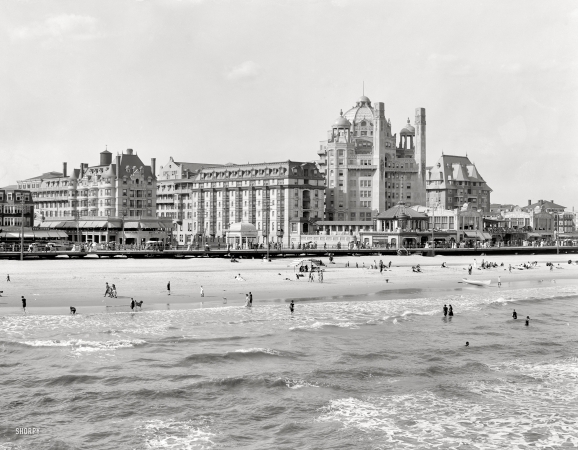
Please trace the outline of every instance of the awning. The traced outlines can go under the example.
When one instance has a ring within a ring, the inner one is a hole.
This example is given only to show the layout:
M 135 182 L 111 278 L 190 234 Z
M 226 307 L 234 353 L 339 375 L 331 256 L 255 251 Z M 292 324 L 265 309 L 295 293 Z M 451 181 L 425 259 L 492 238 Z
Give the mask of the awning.
M 473 238 L 481 240 L 491 239 L 491 236 L 487 233 L 482 233 L 481 231 L 477 230 L 470 230 L 464 232 L 467 238 Z M 487 237 L 483 236 L 485 235 L 489 236 Z
M 140 221 L 140 227 L 142 228 L 153 229 L 164 228 L 164 226 L 158 222 L 156 221 Z
M 540 238 L 541 236 L 541 234 L 539 233 L 528 233 L 527 236 L 529 237 L 533 237 Z
M 128 221 L 124 223 L 124 228 L 138 229 L 139 227 L 139 222 L 135 221 Z
M 485 240 L 491 240 L 492 238 L 492 237 L 489 233 L 483 232 L 482 231 L 482 235 Z

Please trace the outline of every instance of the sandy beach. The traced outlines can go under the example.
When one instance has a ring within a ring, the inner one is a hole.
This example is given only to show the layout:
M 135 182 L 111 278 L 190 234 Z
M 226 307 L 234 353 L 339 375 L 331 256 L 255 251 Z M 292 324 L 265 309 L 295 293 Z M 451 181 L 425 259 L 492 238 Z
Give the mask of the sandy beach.
M 324 283 L 308 282 L 307 274 L 298 280 L 295 275 L 299 271 L 290 266 L 292 259 L 275 259 L 269 262 L 258 259 L 241 259 L 237 264 L 224 259 L 201 258 L 144 260 L 122 259 L 99 259 L 40 261 L 0 261 L 1 287 L 0 314 L 20 313 L 22 294 L 28 299 L 28 313 L 68 313 L 70 306 L 75 306 L 79 313 L 104 311 L 106 306 L 120 306 L 119 311 L 129 304 L 131 297 L 139 301 L 144 299 L 144 309 L 169 309 L 208 307 L 223 305 L 243 305 L 247 292 L 253 292 L 254 304 L 290 301 L 326 301 L 373 297 L 377 299 L 415 297 L 426 291 L 461 289 L 484 289 L 462 283 L 462 278 L 468 277 L 467 266 L 474 263 L 474 258 L 461 256 L 449 257 L 398 256 L 382 259 L 387 266 L 391 260 L 391 268 L 382 273 L 369 267 L 380 260 L 378 256 L 336 257 L 333 264 L 325 257 Z M 578 264 L 568 264 L 568 255 L 531 255 L 539 266 L 530 270 L 507 269 L 510 264 L 514 266 L 528 261 L 528 255 L 501 255 L 485 259 L 505 266 L 481 270 L 482 256 L 476 258 L 478 267 L 469 278 L 493 281 L 489 289 L 498 289 L 497 282 L 500 275 L 503 290 L 519 287 L 523 284 L 578 279 Z M 117 285 L 118 298 L 104 297 L 105 282 Z M 412 272 L 412 266 L 421 265 L 422 273 Z M 555 268 L 551 271 L 545 262 L 554 262 Z M 166 289 L 169 280 L 171 284 L 171 296 Z M 206 296 L 201 299 L 200 290 L 202 285 Z M 6 274 L 10 274 L 11 282 L 6 281 Z M 239 273 L 244 281 L 235 279 Z M 445 261 L 447 268 L 440 267 Z

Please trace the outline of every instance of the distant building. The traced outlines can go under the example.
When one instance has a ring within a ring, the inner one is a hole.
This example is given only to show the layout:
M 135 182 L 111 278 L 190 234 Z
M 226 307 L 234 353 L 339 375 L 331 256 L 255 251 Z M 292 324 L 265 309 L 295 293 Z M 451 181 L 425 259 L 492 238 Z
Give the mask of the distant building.
M 426 185 L 426 206 L 438 205 L 445 209 L 450 209 L 460 208 L 466 203 L 486 213 L 490 213 L 490 194 L 492 190 L 480 174 L 474 164 L 465 156 L 442 155 L 435 165 L 427 168 Z
M 32 200 L 31 191 L 18 188 L 18 186 L 7 186 L 0 189 L 0 228 L 5 227 L 32 227 L 34 218 L 34 204 Z
M 325 221 L 351 222 L 351 226 L 360 221 L 371 221 L 380 213 L 394 206 L 401 200 L 409 205 L 425 203 L 426 122 L 424 108 L 416 108 L 414 126 L 408 121 L 399 134 L 393 133 L 391 121 L 385 118 L 384 104 L 380 102 L 372 104 L 368 97 L 362 95 L 353 107 L 340 115 L 331 126 L 326 140 L 320 142 L 318 153 L 319 157 L 318 164 L 327 181 L 326 192 Z

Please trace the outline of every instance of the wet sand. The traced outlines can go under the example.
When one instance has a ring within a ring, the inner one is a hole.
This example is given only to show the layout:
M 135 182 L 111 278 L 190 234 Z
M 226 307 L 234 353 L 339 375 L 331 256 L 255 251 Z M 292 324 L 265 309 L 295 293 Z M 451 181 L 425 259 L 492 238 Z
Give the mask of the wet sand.
M 237 264 L 225 259 L 199 258 L 146 260 L 120 259 L 97 259 L 40 261 L 0 261 L 0 315 L 21 313 L 21 296 L 25 295 L 29 314 L 68 314 L 70 305 L 76 307 L 79 313 L 95 313 L 109 311 L 128 311 L 131 297 L 139 301 L 144 300 L 143 310 L 158 309 L 183 309 L 229 305 L 243 305 L 246 293 L 252 292 L 254 304 L 294 301 L 335 301 L 361 299 L 416 298 L 433 291 L 446 292 L 454 290 L 498 289 L 497 282 L 500 275 L 503 290 L 539 283 L 563 282 L 578 279 L 578 264 L 568 265 L 569 255 L 532 255 L 532 261 L 538 261 L 538 268 L 508 271 L 508 266 L 528 262 L 528 255 L 497 255 L 485 259 L 505 266 L 490 269 L 474 270 L 471 277 L 467 273 L 467 266 L 475 262 L 470 256 L 437 257 L 407 256 L 381 257 L 386 265 L 391 260 L 391 268 L 380 274 L 379 270 L 370 269 L 371 264 L 380 260 L 377 256 L 337 257 L 331 265 L 327 258 L 321 258 L 325 264 L 324 283 L 308 282 L 308 274 L 298 280 L 295 275 L 299 271 L 290 266 L 292 259 L 275 259 L 269 262 L 258 259 L 241 259 Z M 491 286 L 486 288 L 463 284 L 462 278 L 493 281 Z M 118 298 L 104 297 L 105 282 L 117 285 Z M 413 273 L 412 265 L 421 265 L 422 273 Z M 553 262 L 556 268 L 551 272 L 545 262 Z M 166 284 L 171 281 L 171 296 L 167 294 Z M 476 257 L 478 268 L 485 257 Z M 241 274 L 245 281 L 235 280 L 236 274 Z M 204 287 L 205 297 L 200 296 L 200 285 Z M 11 282 L 6 282 L 6 274 L 10 274 Z M 442 261 L 447 264 L 448 268 L 441 268 Z

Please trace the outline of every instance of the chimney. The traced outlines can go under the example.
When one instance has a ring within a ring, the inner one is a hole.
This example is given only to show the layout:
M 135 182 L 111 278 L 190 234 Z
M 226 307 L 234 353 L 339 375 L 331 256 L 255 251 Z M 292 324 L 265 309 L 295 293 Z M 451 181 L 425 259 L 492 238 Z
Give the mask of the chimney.
M 528 200 L 528 206 L 532 205 L 531 204 L 531 200 Z
M 542 205 L 543 205 L 543 200 L 539 200 L 539 204 Z
M 155 177 L 156 177 L 156 158 L 151 158 L 151 166 L 152 176 Z
M 121 155 L 116 154 L 116 177 L 119 178 L 120 178 L 121 168 Z
M 67 163 L 65 162 L 63 162 L 63 170 L 62 168 L 63 177 L 67 178 Z
M 126 152 L 127 155 L 132 155 L 133 153 L 133 149 L 127 149 Z

